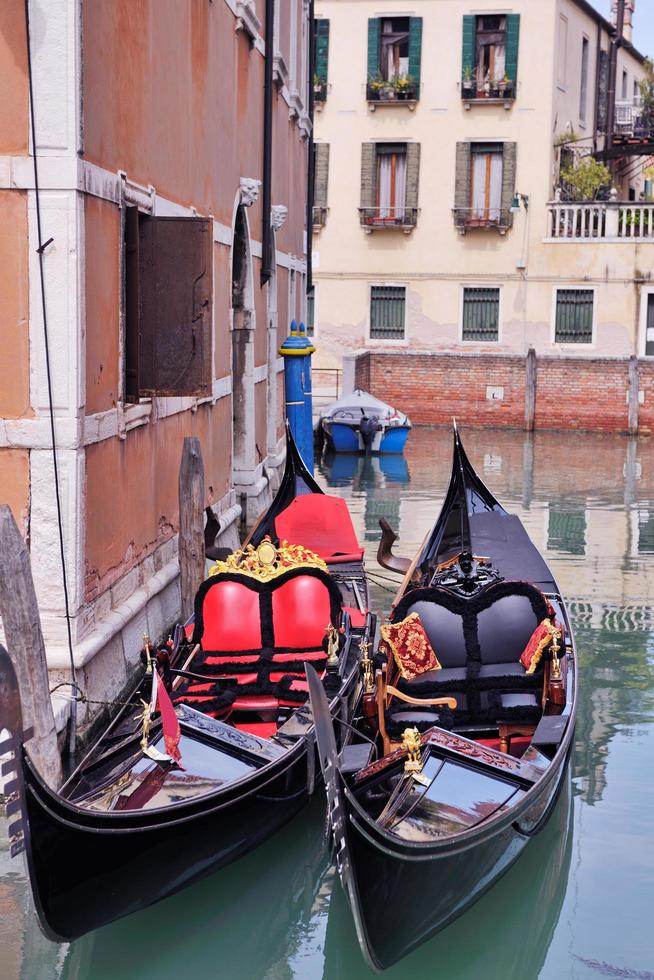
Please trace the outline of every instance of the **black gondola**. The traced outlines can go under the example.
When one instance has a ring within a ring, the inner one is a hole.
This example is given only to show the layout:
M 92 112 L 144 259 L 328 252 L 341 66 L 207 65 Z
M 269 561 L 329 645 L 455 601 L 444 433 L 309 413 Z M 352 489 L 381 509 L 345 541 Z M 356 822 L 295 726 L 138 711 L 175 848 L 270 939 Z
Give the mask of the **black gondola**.
M 442 511 L 413 564 L 390 555 L 394 535 L 388 530 L 379 549 L 385 567 L 407 570 L 390 618 L 395 627 L 383 633 L 392 649 L 379 658 L 373 689 L 364 697 L 384 755 L 360 767 L 350 765 L 348 749 L 339 756 L 325 699 L 316 676 L 307 668 L 314 720 L 327 793 L 330 826 L 338 870 L 353 913 L 361 948 L 371 968 L 383 971 L 457 917 L 496 882 L 548 820 L 562 785 L 570 753 L 575 720 L 576 672 L 574 645 L 565 607 L 553 577 L 518 518 L 507 513 L 479 479 L 466 456 L 455 427 L 453 471 Z M 414 659 L 415 674 L 396 679 L 400 629 L 407 629 L 406 618 L 415 613 L 441 666 L 420 673 Z M 534 669 L 529 674 L 520 661 L 521 653 Z
M 0 728 L 11 734 L 0 746 L 0 755 L 14 754 L 1 770 L 9 778 L 7 811 L 12 855 L 24 850 L 36 909 L 44 933 L 54 940 L 70 940 L 172 894 L 248 852 L 288 821 L 315 791 L 317 765 L 314 728 L 308 704 L 304 665 L 309 660 L 321 670 L 332 716 L 348 722 L 360 695 L 360 643 L 366 641 L 372 628 L 363 563 L 345 503 L 324 495 L 305 469 L 289 433 L 286 469 L 278 495 L 246 547 L 220 564 L 198 591 L 192 638 L 180 626 L 174 650 L 155 651 L 131 697 L 57 793 L 44 784 L 24 747 L 19 694 L 10 656 L 0 647 Z M 160 712 L 148 711 L 147 700 Z

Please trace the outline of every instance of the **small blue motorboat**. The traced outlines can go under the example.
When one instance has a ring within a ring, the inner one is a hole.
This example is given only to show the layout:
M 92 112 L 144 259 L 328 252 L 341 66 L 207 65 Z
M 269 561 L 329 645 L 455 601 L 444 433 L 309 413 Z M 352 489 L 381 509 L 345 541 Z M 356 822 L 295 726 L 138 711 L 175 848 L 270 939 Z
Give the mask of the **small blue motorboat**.
M 358 389 L 334 402 L 326 411 L 319 421 L 327 448 L 340 453 L 381 453 L 398 454 L 403 452 L 411 426 L 408 416 L 364 391 Z

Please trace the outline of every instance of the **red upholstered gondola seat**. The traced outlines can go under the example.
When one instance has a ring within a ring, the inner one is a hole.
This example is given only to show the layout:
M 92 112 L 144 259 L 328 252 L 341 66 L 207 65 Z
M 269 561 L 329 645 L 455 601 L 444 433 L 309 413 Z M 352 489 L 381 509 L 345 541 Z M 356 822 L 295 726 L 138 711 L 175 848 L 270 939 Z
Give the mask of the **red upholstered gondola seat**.
M 201 587 L 196 598 L 193 642 L 201 645 L 188 670 L 203 677 L 188 681 L 178 692 L 177 699 L 215 717 L 226 717 L 222 702 L 215 708 L 214 702 L 228 680 L 236 687 L 230 715 L 237 726 L 261 732 L 275 721 L 280 707 L 294 707 L 307 700 L 304 664 L 309 661 L 320 673 L 324 672 L 327 657 L 325 639 L 328 625 L 341 626 L 341 594 L 322 563 L 321 567 L 292 564 L 286 571 L 282 565 L 269 580 L 249 571 L 228 570 L 211 576 Z

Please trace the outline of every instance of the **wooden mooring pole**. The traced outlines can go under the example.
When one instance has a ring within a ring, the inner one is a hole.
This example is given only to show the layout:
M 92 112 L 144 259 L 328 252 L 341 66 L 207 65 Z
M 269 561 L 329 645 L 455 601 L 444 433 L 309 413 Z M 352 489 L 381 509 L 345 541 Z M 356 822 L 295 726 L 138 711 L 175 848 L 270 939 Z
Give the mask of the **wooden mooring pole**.
M 525 395 L 525 423 L 524 427 L 527 432 L 533 432 L 535 424 L 536 394 L 537 369 L 536 358 L 536 353 L 534 348 L 529 348 L 526 358 Z
M 631 355 L 629 359 L 628 370 L 628 434 L 634 436 L 638 434 L 639 422 L 639 399 L 640 379 L 638 359 L 635 355 Z
M 200 440 L 196 437 L 185 437 L 183 447 L 179 476 L 179 561 L 181 585 L 181 608 L 184 621 L 192 614 L 195 595 L 205 576 L 204 507 L 204 470 Z
M 29 554 L 9 507 L 0 504 L 0 613 L 3 623 L 7 649 L 17 676 L 22 706 L 23 724 L 25 729 L 33 727 L 34 733 L 27 746 L 29 754 L 40 774 L 50 787 L 59 788 L 63 777 L 53 712 L 50 698 L 48 669 L 38 607 L 31 570 Z

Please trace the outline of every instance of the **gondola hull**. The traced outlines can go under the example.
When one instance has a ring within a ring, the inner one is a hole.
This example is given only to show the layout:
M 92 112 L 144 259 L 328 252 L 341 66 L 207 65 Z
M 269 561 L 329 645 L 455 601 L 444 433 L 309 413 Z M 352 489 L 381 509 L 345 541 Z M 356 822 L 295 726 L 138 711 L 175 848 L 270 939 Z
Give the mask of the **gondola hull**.
M 509 868 L 521 854 L 532 836 L 544 825 L 555 804 L 565 776 L 567 754 L 551 772 L 547 785 L 540 785 L 533 801 L 519 813 L 515 813 L 491 834 L 481 829 L 471 840 L 448 841 L 430 851 L 421 846 L 417 848 L 382 830 L 361 809 L 346 788 L 342 787 L 346 818 L 347 860 L 341 859 L 341 876 L 351 878 L 346 888 L 357 924 L 360 941 L 371 967 L 377 971 L 388 968 L 450 923 L 478 900 Z
M 62 799 L 46 790 L 28 765 L 26 810 L 29 837 L 28 854 L 34 895 L 41 926 L 50 938 L 65 942 L 149 905 L 222 868 L 269 837 L 293 817 L 307 801 L 311 788 L 308 777 L 314 769 L 313 759 L 309 762 L 306 749 L 300 749 L 293 761 L 287 760 L 281 772 L 261 774 L 244 792 L 230 799 L 217 798 L 194 811 L 148 816 L 147 812 L 127 821 L 108 815 L 85 815 L 83 824 L 78 809 L 67 807 Z

